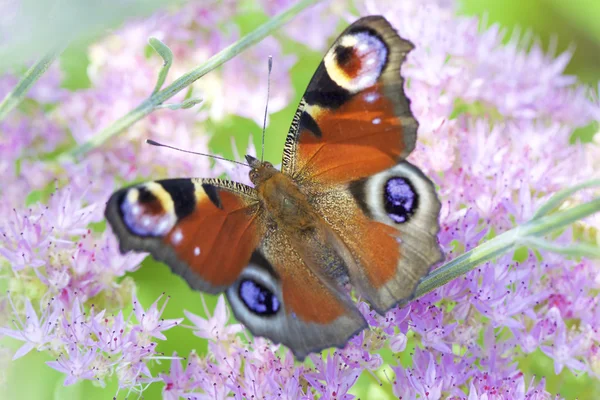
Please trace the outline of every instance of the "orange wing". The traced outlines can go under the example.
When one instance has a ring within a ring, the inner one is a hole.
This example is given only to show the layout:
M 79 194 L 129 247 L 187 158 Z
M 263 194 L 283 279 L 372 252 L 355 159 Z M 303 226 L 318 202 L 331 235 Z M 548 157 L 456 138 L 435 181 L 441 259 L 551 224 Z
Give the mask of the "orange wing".
M 348 295 L 344 293 L 329 280 L 321 278 L 309 268 L 305 259 L 298 254 L 291 238 L 278 228 L 267 231 L 266 236 L 235 284 L 226 292 L 236 319 L 244 323 L 255 335 L 267 337 L 277 343 L 282 343 L 291 349 L 296 357 L 301 360 L 310 353 L 334 346 L 343 347 L 349 339 L 367 326 L 365 319 L 354 305 Z
M 286 141 L 283 160 L 283 170 L 301 183 L 307 180 L 329 183 L 344 183 L 366 177 L 391 167 L 407 156 L 414 148 L 418 124 L 410 110 L 410 103 L 403 91 L 404 81 L 400 74 L 401 66 L 413 45 L 400 37 L 383 17 L 366 17 L 356 22 L 343 32 L 328 52 L 311 81 L 297 111 Z
M 212 293 L 222 292 L 236 280 L 260 242 L 264 229 L 259 217 L 258 206 L 253 189 L 244 185 L 216 179 L 171 179 L 146 183 L 122 189 L 111 195 L 106 208 L 106 217 L 119 239 L 122 253 L 129 250 L 148 251 L 158 260 L 163 261 L 188 282 L 192 288 Z

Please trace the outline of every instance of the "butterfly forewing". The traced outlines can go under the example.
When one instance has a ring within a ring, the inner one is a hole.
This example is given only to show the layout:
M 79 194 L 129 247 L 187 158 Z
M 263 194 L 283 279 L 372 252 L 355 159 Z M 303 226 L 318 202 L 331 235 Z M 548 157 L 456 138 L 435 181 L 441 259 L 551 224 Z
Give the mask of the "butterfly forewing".
M 366 177 L 391 167 L 410 153 L 414 147 L 418 125 L 410 110 L 410 103 L 404 93 L 404 81 L 400 73 L 401 66 L 413 45 L 407 40 L 400 38 L 388 22 L 382 17 L 373 16 L 360 19 L 344 31 L 329 50 L 310 83 L 297 111 L 285 145 L 282 170 L 300 181 L 309 180 L 338 183 L 347 182 Z
M 121 251 L 148 251 L 158 260 L 163 261 L 186 280 L 192 288 L 212 293 L 222 292 L 235 281 L 259 243 L 262 235 L 264 224 L 259 222 L 259 209 L 254 190 L 246 185 L 215 179 L 172 179 L 144 183 L 119 190 L 112 195 L 107 204 L 105 215 L 119 239 Z

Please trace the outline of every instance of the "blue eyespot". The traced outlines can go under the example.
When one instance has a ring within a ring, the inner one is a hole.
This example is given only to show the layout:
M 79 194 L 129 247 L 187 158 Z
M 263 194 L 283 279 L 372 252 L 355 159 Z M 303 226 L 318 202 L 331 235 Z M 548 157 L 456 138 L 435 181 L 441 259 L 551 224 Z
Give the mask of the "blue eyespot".
M 131 232 L 138 236 L 145 237 L 161 237 L 166 235 L 175 225 L 177 221 L 177 216 L 172 212 L 165 211 L 160 200 L 149 190 L 143 186 L 133 188 L 129 188 L 122 192 L 119 206 L 122 218 L 125 225 Z
M 418 205 L 418 196 L 411 183 L 407 179 L 399 177 L 392 177 L 385 183 L 384 204 L 385 210 L 391 219 L 397 223 L 403 223 L 409 220 L 414 213 Z
M 274 293 L 256 281 L 250 280 L 243 280 L 239 286 L 239 295 L 242 300 L 248 309 L 252 312 L 259 315 L 273 315 L 277 313 L 281 307 L 278 299 Z

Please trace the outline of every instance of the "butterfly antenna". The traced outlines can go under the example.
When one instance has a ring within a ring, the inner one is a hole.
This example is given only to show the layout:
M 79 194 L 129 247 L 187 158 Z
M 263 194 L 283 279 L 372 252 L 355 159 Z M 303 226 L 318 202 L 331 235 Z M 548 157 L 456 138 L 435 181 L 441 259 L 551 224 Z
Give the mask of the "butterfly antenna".
M 150 139 L 147 139 L 146 142 L 148 144 L 159 147 L 164 147 L 183 152 L 198 155 L 204 156 L 225 161 L 233 162 L 234 163 L 245 166 L 250 167 L 249 165 L 244 163 L 233 160 L 227 159 L 219 156 L 208 154 L 197 152 L 190 151 L 178 148 L 168 145 L 160 143 Z
M 265 110 L 264 117 L 262 137 L 262 143 L 261 162 L 264 161 L 265 138 L 266 126 L 266 122 L 268 109 L 268 105 L 270 92 L 270 80 L 272 68 L 272 56 L 270 55 L 268 59 L 268 70 L 267 93 L 267 97 Z

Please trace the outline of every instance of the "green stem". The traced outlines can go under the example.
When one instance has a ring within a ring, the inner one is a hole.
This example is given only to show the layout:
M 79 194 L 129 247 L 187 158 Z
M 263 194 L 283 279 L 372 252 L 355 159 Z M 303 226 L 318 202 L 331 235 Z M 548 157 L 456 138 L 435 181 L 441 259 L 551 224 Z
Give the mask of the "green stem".
M 562 190 L 553 195 L 549 200 L 536 211 L 532 219 L 536 219 L 547 214 L 551 211 L 558 207 L 569 197 L 574 193 L 580 190 L 588 188 L 596 187 L 600 186 L 600 179 L 593 179 L 580 183 L 576 185 Z
M 150 113 L 164 102 L 212 70 L 216 68 L 258 42 L 308 7 L 318 2 L 320 0 L 300 0 L 287 10 L 271 19 L 267 22 L 212 57 L 203 64 L 180 77 L 168 86 L 152 95 L 137 107 L 95 135 L 88 141 L 75 148 L 67 154 L 67 158 L 78 158 L 97 147 L 133 124 Z
M 529 237 L 533 237 L 548 234 L 558 229 L 563 228 L 578 220 L 600 211 L 600 197 L 587 203 L 544 217 L 539 217 L 501 234 L 492 239 L 461 255 L 437 269 L 423 279 L 416 289 L 415 298 L 420 297 L 472 270 L 479 265 L 520 245 Z
M 29 69 L 17 84 L 14 89 L 7 94 L 0 104 L 0 121 L 2 121 L 25 97 L 27 93 L 33 85 L 46 71 L 63 50 L 63 46 L 59 49 L 53 50 L 44 56 Z

